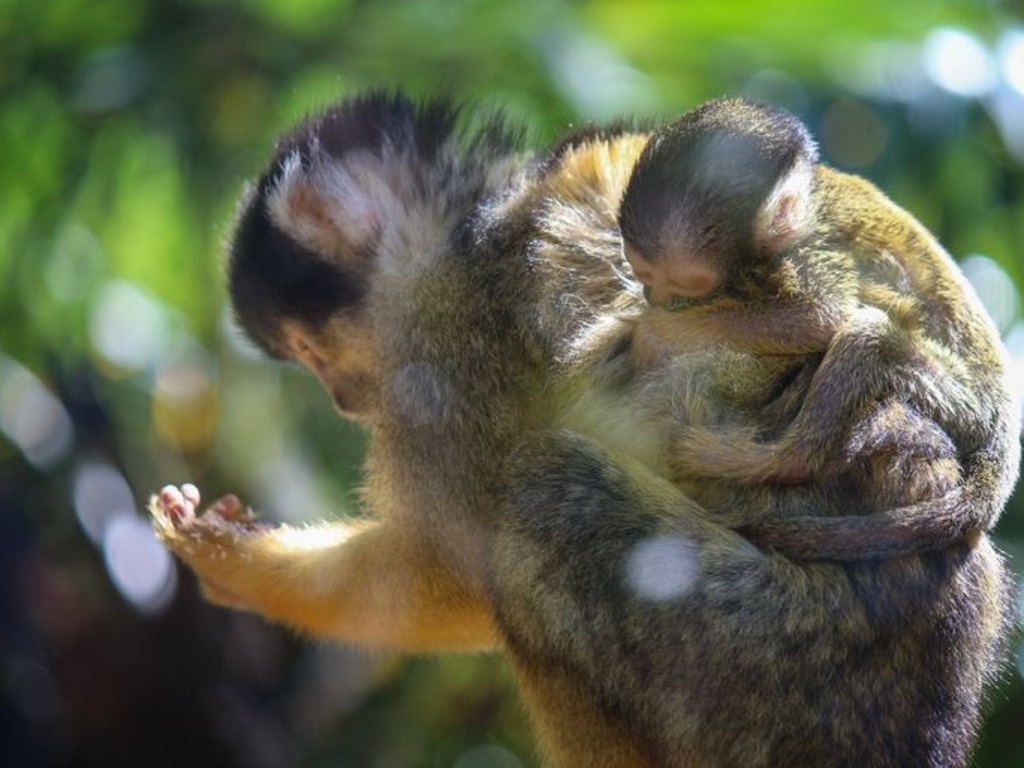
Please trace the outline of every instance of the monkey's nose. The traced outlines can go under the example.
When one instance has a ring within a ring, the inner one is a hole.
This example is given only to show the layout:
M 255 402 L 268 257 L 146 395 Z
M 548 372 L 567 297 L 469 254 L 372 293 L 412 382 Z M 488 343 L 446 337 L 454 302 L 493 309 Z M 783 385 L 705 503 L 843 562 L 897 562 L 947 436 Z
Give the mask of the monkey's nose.
M 721 282 L 720 276 L 715 271 L 699 265 L 677 263 L 682 259 L 676 259 L 667 264 L 662 274 L 656 279 L 645 280 L 644 296 L 650 304 L 670 309 L 685 306 L 695 300 L 709 297 L 717 291 Z
M 721 282 L 721 276 L 718 272 L 703 265 L 683 263 L 678 259 L 669 263 L 662 289 L 668 296 L 662 297 L 670 301 L 676 298 L 685 298 L 689 299 L 702 298 L 709 296 L 717 290 Z

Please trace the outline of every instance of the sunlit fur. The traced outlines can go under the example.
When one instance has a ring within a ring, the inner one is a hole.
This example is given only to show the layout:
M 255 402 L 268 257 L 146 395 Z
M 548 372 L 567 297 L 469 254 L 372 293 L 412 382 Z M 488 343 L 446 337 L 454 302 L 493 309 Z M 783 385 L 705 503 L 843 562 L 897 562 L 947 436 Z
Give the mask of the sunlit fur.
M 648 289 L 665 294 L 651 283 L 665 267 L 677 278 L 690 270 L 718 272 L 715 292 L 672 313 L 651 309 L 632 332 L 639 369 L 656 370 L 655 383 L 702 375 L 699 361 L 679 367 L 681 357 L 713 344 L 758 356 L 723 367 L 729 374 L 706 401 L 724 401 L 723 413 L 709 421 L 676 395 L 667 411 L 679 425 L 668 449 L 671 476 L 709 509 L 723 513 L 762 546 L 805 559 L 868 559 L 945 547 L 994 524 L 1017 480 L 1019 416 L 1009 393 L 1008 361 L 995 329 L 948 254 L 912 218 L 878 215 L 897 210 L 870 184 L 813 164 L 817 153 L 805 130 L 775 108 L 733 100 L 708 103 L 656 133 L 639 159 L 622 202 L 622 219 L 631 222 L 624 238 L 648 249 L 642 274 Z M 712 236 L 698 252 L 669 238 L 733 229 L 748 233 L 749 240 Z M 738 153 L 743 164 L 731 174 L 714 175 L 723 158 L 707 158 L 708 148 L 723 145 Z M 652 200 L 659 200 L 656 210 L 642 210 Z M 650 253 L 653 242 L 666 252 Z
M 254 525 L 223 500 L 201 516 L 190 502 L 153 501 L 159 537 L 197 573 L 207 596 L 320 637 L 418 651 L 502 649 L 515 672 L 548 765 L 629 768 L 720 766 L 963 766 L 971 749 L 984 683 L 997 668 L 1007 609 L 1005 568 L 984 533 L 935 552 L 856 564 L 802 562 L 760 549 L 687 495 L 666 473 L 670 418 L 650 418 L 671 398 L 684 398 L 691 413 L 706 419 L 727 409 L 716 393 L 732 379 L 758 373 L 759 355 L 707 349 L 672 361 L 664 382 L 637 370 L 632 332 L 647 311 L 622 251 L 617 222 L 619 200 L 648 135 L 624 129 L 584 132 L 536 159 L 520 152 L 514 133 L 492 121 L 476 132 L 458 129 L 457 111 L 443 104 L 414 105 L 400 96 L 370 93 L 327 111 L 283 139 L 266 172 L 244 199 L 230 252 L 229 285 L 239 322 L 270 354 L 305 362 L 369 429 L 364 522 L 340 521 L 310 533 Z M 951 337 L 934 339 L 954 365 L 960 349 L 995 343 L 961 284 L 943 282 Z M 865 207 L 862 238 L 915 224 L 870 187 L 848 180 L 848 192 Z M 911 284 L 927 291 L 933 267 L 911 264 L 906 269 Z M 335 347 L 362 334 L 368 338 L 357 355 Z M 358 395 L 359 380 L 374 388 L 371 397 Z M 674 587 L 657 590 L 660 572 Z

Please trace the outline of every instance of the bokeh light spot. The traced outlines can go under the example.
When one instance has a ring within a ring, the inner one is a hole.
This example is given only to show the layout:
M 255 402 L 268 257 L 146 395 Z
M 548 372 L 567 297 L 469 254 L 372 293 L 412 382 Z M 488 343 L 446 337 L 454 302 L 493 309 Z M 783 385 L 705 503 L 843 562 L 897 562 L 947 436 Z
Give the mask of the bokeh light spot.
M 125 477 L 114 466 L 101 462 L 87 462 L 78 468 L 73 478 L 73 502 L 77 518 L 88 536 L 96 545 L 101 543 L 108 523 L 113 517 L 131 512 L 135 509 L 134 495 Z
M 629 554 L 627 562 L 627 581 L 632 590 L 642 597 L 653 600 L 667 600 L 682 597 L 691 591 L 695 585 L 699 570 L 698 549 L 694 543 L 682 537 L 664 535 L 645 540 L 636 545 Z
M 121 371 L 134 372 L 143 370 L 162 355 L 168 341 L 168 329 L 163 309 L 160 304 L 136 286 L 128 282 L 116 280 L 108 282 L 98 294 L 90 319 L 90 337 L 93 348 L 108 363 Z
M 110 520 L 106 527 L 103 539 L 103 550 L 109 577 L 123 597 L 140 612 L 152 615 L 162 611 L 173 597 L 177 583 L 176 572 L 170 555 L 158 542 L 150 525 L 133 514 L 121 514 Z
M 1003 78 L 1019 95 L 1024 96 L 1024 31 L 1017 29 L 1007 31 L 1001 38 L 998 47 L 998 57 Z
M 1024 322 L 1017 321 L 1006 335 L 1005 342 L 1010 358 L 1009 384 L 1017 398 L 1023 412 L 1024 410 Z M 1022 585 L 1022 595 L 1024 595 L 1024 585 Z M 1024 429 L 1024 422 L 1021 427 Z
M 592 118 L 610 118 L 629 110 L 642 110 L 653 103 L 652 91 L 646 76 L 628 64 L 614 48 L 599 38 L 579 33 L 554 35 L 545 40 L 542 51 L 554 79 L 566 96 L 582 114 Z
M 197 450 L 209 444 L 215 433 L 219 418 L 219 400 L 213 374 L 203 360 L 178 361 L 161 367 L 156 376 L 152 405 L 154 425 L 157 433 L 164 442 L 187 451 Z
M 967 257 L 961 262 L 961 268 L 998 328 L 1005 331 L 1016 320 L 1020 307 L 1020 297 L 1012 280 L 1006 272 L 997 262 L 986 256 L 974 254 Z
M 56 239 L 44 272 L 45 284 L 52 295 L 59 301 L 69 301 L 89 294 L 93 289 L 105 265 L 105 256 L 102 247 L 91 230 L 76 222 L 70 222 L 62 230 Z
M 856 45 L 826 61 L 826 65 L 832 69 L 834 78 L 856 93 L 876 99 L 906 103 L 917 102 L 935 88 L 924 70 L 920 47 L 908 42 L 889 40 L 883 41 L 877 40 L 866 44 Z
M 73 443 L 73 428 L 71 420 L 61 401 L 50 392 L 40 380 L 24 367 L 12 359 L 0 354 L 0 430 L 22 453 L 31 464 L 41 469 L 51 468 L 67 454 Z
M 875 111 L 861 101 L 845 98 L 834 101 L 824 112 L 819 135 L 823 148 L 829 157 L 837 163 L 850 168 L 862 168 L 875 162 L 885 149 L 888 139 L 888 132 L 884 124 Z
M 322 491 L 316 468 L 310 455 L 300 446 L 290 441 L 280 443 L 276 453 L 250 465 L 248 480 L 251 487 L 255 488 L 258 501 L 254 506 L 268 517 L 295 524 L 323 518 L 323 511 L 331 506 L 331 502 Z
M 922 52 L 922 58 L 925 71 L 932 81 L 941 88 L 951 93 L 965 97 L 980 97 L 992 91 L 997 83 L 997 73 L 993 56 L 976 38 L 961 30 L 950 28 L 942 28 L 931 33 L 925 40 Z

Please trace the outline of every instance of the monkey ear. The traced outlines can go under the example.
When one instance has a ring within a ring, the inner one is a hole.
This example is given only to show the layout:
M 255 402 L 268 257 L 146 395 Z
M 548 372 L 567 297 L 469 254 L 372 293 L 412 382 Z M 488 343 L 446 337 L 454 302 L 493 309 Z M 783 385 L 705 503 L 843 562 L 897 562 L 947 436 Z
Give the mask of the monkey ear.
M 258 190 L 273 225 L 305 247 L 330 260 L 348 260 L 370 256 L 386 229 L 403 221 L 407 213 L 434 201 L 427 178 L 450 159 L 458 110 L 442 99 L 418 105 L 399 93 L 372 92 L 341 103 L 308 120 L 279 142 L 276 155 Z
M 266 207 L 273 223 L 300 244 L 330 260 L 344 262 L 369 255 L 380 236 L 382 223 L 400 207 L 399 191 L 388 181 L 399 182 L 401 161 L 394 157 L 387 159 L 366 151 L 350 153 L 340 158 L 330 155 L 315 143 L 303 152 L 296 150 L 281 158 L 278 172 L 266 193 Z
M 783 252 L 794 246 L 811 234 L 814 225 L 815 209 L 813 196 L 815 172 L 815 164 L 804 158 L 798 158 L 793 167 L 780 178 L 758 211 L 754 228 L 754 243 L 760 252 L 771 255 Z

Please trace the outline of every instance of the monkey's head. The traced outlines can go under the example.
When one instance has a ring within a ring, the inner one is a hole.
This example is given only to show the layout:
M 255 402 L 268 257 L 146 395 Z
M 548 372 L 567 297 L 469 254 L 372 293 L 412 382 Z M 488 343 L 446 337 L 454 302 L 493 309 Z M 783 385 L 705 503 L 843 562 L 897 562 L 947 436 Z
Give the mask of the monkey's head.
M 780 109 L 742 100 L 718 100 L 705 103 L 685 114 L 681 119 L 652 135 L 636 164 L 620 205 L 619 220 L 626 255 L 652 303 L 669 307 L 708 297 L 727 289 L 739 270 L 768 260 L 799 242 L 810 230 L 813 219 L 813 180 L 818 151 L 804 126 L 797 118 Z
M 434 102 L 419 106 L 401 96 L 377 92 L 344 102 L 308 120 L 279 142 L 268 168 L 243 196 L 229 249 L 228 284 L 236 319 L 245 332 L 270 356 L 299 362 L 315 372 L 345 415 L 362 416 L 374 407 L 377 387 L 377 348 L 370 295 L 377 287 L 377 278 L 399 259 L 418 258 L 417 250 L 442 249 L 454 224 L 452 209 L 464 209 L 471 194 L 451 180 L 462 177 L 452 169 L 466 165 L 456 152 L 454 133 L 457 110 L 447 103 Z

